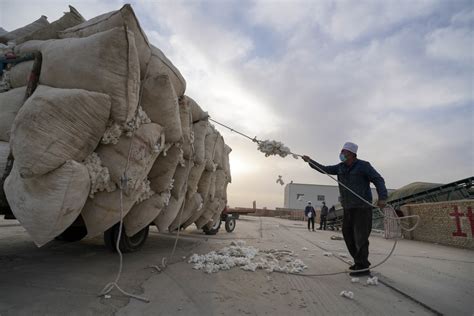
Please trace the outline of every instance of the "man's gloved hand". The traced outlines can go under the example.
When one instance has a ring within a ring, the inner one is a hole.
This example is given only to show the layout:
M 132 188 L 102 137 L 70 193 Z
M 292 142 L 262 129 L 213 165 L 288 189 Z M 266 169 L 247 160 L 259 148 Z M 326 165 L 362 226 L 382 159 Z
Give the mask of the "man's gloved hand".
M 303 155 L 302 158 L 305 162 L 308 162 L 310 159 L 310 157 L 306 155 Z
M 379 200 L 377 203 L 377 204 L 379 208 L 383 208 L 387 205 L 387 201 L 385 200 Z

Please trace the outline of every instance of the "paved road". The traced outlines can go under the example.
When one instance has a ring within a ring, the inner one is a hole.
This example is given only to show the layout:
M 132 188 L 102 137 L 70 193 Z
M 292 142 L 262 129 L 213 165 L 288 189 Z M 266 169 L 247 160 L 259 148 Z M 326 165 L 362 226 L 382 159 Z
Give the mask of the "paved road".
M 233 240 L 240 239 L 259 249 L 292 249 L 309 266 L 305 273 L 325 273 L 347 269 L 346 258 L 326 257 L 322 253 L 347 254 L 343 240 L 330 240 L 334 232 L 308 232 L 301 222 L 270 218 L 242 217 L 233 233 L 220 232 L 215 236 L 205 236 L 200 231 L 189 229 L 183 232 L 171 265 L 160 274 L 147 266 L 159 264 L 163 257 L 169 256 L 175 240 L 175 235 L 158 233 L 153 227 L 148 241 L 140 252 L 125 255 L 123 274 L 119 283 L 125 290 L 148 298 L 150 302 L 146 303 L 125 297 L 114 290 L 110 299 L 96 297 L 104 285 L 114 279 L 118 268 L 118 257 L 106 250 L 100 238 L 73 243 L 53 242 L 40 249 L 35 247 L 23 229 L 14 222 L 0 220 L 0 315 L 185 315 L 389 315 L 473 315 L 474 308 L 474 252 L 431 244 L 408 241 L 400 241 L 392 258 L 375 272 L 384 284 L 369 286 L 362 283 L 351 283 L 348 275 L 305 277 L 263 272 L 247 272 L 237 268 L 212 274 L 208 274 L 193 269 L 186 261 L 193 253 L 201 254 L 227 246 Z M 371 239 L 371 262 L 376 263 L 385 257 L 393 243 L 374 235 Z M 343 290 L 351 290 L 355 296 L 352 301 L 338 295 Z

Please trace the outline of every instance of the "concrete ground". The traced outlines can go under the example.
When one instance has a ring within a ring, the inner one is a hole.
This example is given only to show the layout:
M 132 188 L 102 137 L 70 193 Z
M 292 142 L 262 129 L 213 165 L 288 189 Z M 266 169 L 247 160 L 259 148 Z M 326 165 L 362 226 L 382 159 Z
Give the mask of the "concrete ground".
M 247 272 L 236 268 L 211 275 L 194 269 L 185 261 L 194 253 L 203 254 L 229 245 L 231 241 L 240 239 L 259 249 L 290 249 L 295 251 L 308 267 L 305 273 L 325 273 L 347 269 L 346 249 L 343 240 L 332 240 L 330 236 L 340 236 L 340 232 L 324 231 L 308 232 L 303 223 L 273 218 L 260 218 L 247 216 L 239 219 L 235 232 L 227 234 L 223 228 L 216 236 L 207 236 L 195 229 L 188 229 L 182 233 L 171 265 L 160 274 L 148 266 L 161 263 L 163 257 L 169 257 L 176 235 L 158 233 L 153 226 L 147 243 L 140 252 L 125 255 L 123 271 L 119 284 L 124 290 L 148 298 L 150 303 L 128 298 L 114 289 L 109 299 L 96 296 L 107 283 L 113 281 L 118 269 L 118 256 L 108 251 L 100 238 L 73 243 L 53 242 L 41 248 L 36 248 L 22 227 L 15 221 L 0 220 L 0 315 L 222 315 L 426 315 L 435 314 L 458 315 L 474 315 L 474 251 L 404 240 L 399 241 L 393 256 L 384 264 L 372 272 L 383 282 L 376 286 L 367 286 L 363 277 L 360 283 L 351 283 L 351 278 L 344 274 L 320 277 L 307 277 L 273 273 L 263 271 Z M 370 261 L 375 264 L 385 258 L 394 242 L 372 235 Z M 343 298 L 339 294 L 343 289 L 354 292 L 354 300 Z M 323 256 L 323 252 L 331 252 L 337 256 Z

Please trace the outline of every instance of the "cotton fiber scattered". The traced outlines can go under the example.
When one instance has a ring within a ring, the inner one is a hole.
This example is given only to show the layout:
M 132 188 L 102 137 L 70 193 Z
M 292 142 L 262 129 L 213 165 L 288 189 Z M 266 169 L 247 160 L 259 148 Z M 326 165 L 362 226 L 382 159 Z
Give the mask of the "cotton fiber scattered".
M 353 299 L 354 297 L 354 293 L 351 291 L 342 291 L 340 294 L 340 296 L 350 299 Z
M 193 268 L 197 270 L 203 270 L 207 273 L 214 273 L 223 270 L 228 270 L 234 267 L 239 267 L 244 270 L 253 272 L 260 269 L 270 272 L 300 273 L 307 267 L 302 260 L 294 258 L 295 254 L 291 251 L 274 249 L 264 250 L 260 250 L 251 246 L 246 246 L 245 241 L 233 241 L 229 247 L 225 247 L 217 251 L 213 251 L 204 255 L 193 254 L 188 262 L 194 264 Z
M 275 141 L 266 140 L 264 141 L 259 141 L 258 146 L 258 150 L 259 150 L 264 153 L 266 157 L 268 157 L 272 155 L 278 155 L 284 158 L 285 157 L 291 153 L 290 149 L 287 147 L 281 142 Z M 297 155 L 293 155 L 293 156 L 296 160 L 298 157 Z
M 106 167 L 102 166 L 100 157 L 94 152 L 84 160 L 84 164 L 88 171 L 91 184 L 89 197 L 93 198 L 95 193 L 102 191 L 112 192 L 116 189 L 116 185 L 111 181 L 109 171 Z
M 369 277 L 367 280 L 367 285 L 378 285 L 378 280 L 377 276 L 372 276 L 374 277 Z
M 111 122 L 108 126 L 103 136 L 102 135 L 101 143 L 104 144 L 117 144 L 122 133 L 122 128 L 117 123 Z

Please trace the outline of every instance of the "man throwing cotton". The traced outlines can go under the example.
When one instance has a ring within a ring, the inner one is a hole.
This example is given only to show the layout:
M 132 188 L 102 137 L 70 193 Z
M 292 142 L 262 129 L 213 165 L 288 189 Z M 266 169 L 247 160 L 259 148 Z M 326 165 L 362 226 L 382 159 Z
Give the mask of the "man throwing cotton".
M 368 202 L 372 203 L 372 196 L 370 186 L 370 181 L 374 184 L 376 188 L 378 196 L 378 206 L 382 208 L 385 206 L 387 198 L 387 192 L 384 179 L 368 162 L 357 158 L 358 145 L 350 142 L 346 142 L 343 147 L 339 156 L 341 163 L 336 165 L 326 166 L 320 164 L 313 160 L 308 156 L 303 156 L 303 160 L 308 163 L 314 169 L 322 173 L 337 175 L 342 206 L 344 210 L 343 226 L 342 230 L 345 242 L 349 252 L 354 259 L 355 264 L 350 267 L 351 270 L 359 270 L 368 269 L 371 263 L 368 261 L 369 249 L 369 237 L 372 227 L 372 206 L 367 203 Z M 365 271 L 349 273 L 351 276 L 366 275 L 370 274 L 369 270 Z M 343 186 L 344 185 L 361 197 L 367 201 L 365 202 Z

